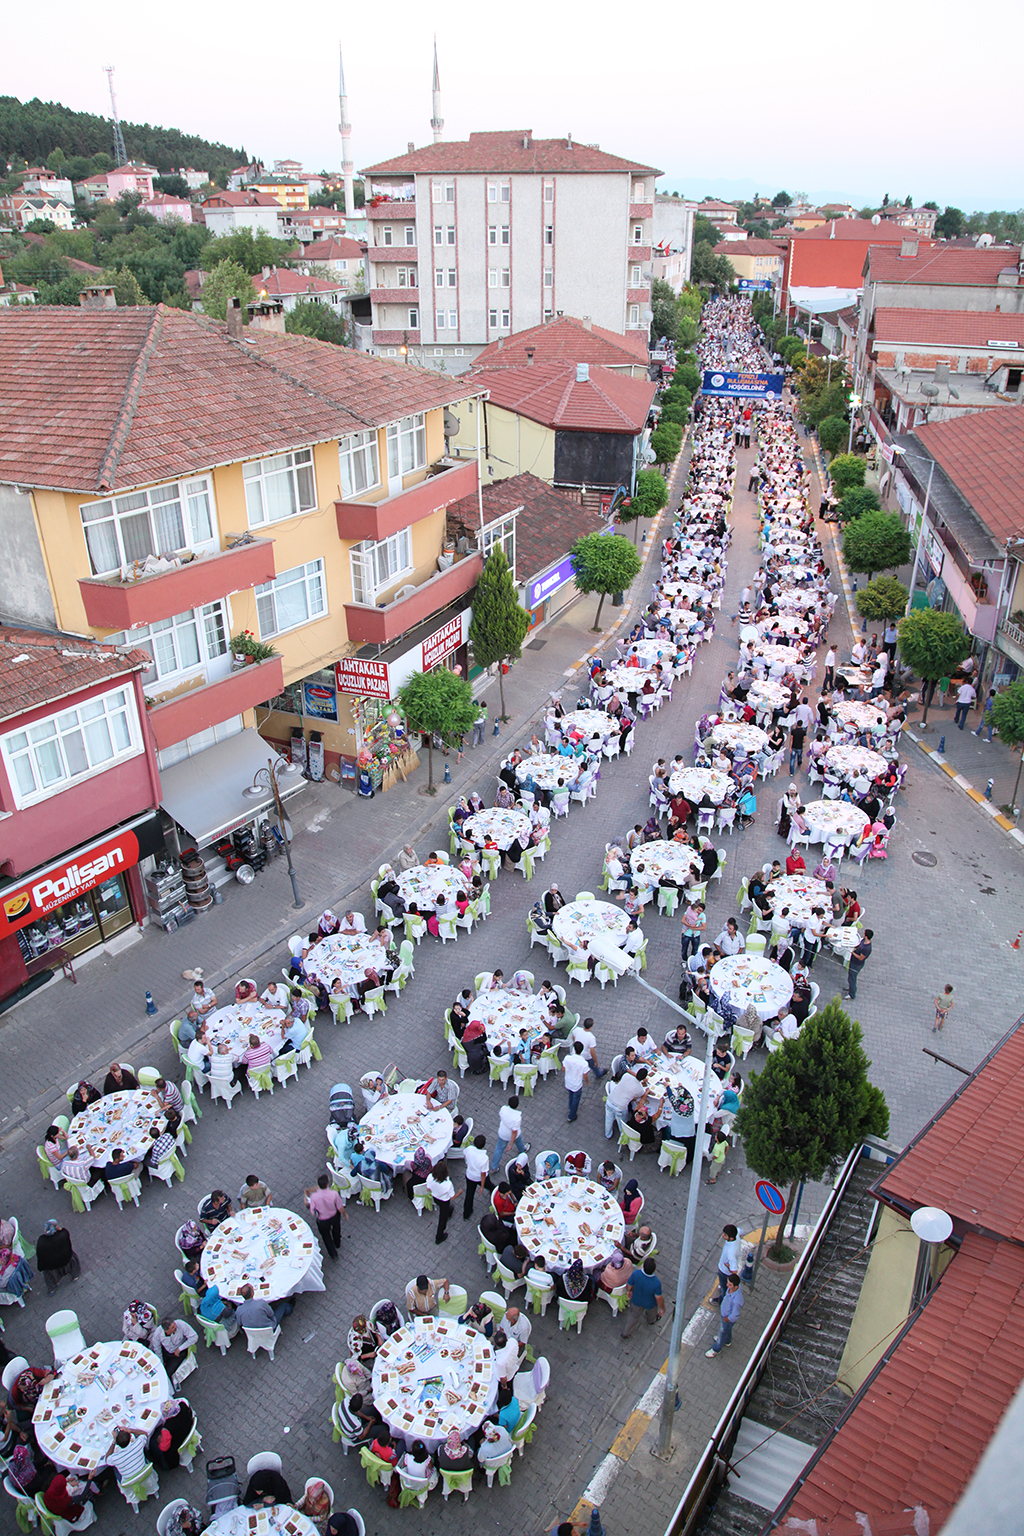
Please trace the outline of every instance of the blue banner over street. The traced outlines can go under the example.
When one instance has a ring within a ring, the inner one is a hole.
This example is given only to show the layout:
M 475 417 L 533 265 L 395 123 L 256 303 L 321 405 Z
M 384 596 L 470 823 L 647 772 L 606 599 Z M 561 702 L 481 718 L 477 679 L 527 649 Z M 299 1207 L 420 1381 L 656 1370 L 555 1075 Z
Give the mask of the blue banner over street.
M 702 394 L 714 396 L 757 399 L 769 402 L 780 400 L 785 381 L 784 375 L 732 372 L 727 373 L 708 370 L 703 372 Z
M 773 285 L 771 279 L 761 279 L 739 278 L 737 284 L 739 292 L 760 291 L 768 292 L 772 291 Z

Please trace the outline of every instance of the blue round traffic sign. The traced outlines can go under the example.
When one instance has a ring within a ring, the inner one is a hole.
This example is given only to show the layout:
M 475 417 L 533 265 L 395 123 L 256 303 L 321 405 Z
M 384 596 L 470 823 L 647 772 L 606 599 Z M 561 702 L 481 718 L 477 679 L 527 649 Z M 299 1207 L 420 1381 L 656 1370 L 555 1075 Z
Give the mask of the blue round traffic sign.
M 760 1204 L 769 1212 L 775 1214 L 781 1214 L 785 1209 L 786 1202 L 783 1193 L 771 1183 L 765 1180 L 758 1180 L 755 1185 L 755 1194 Z

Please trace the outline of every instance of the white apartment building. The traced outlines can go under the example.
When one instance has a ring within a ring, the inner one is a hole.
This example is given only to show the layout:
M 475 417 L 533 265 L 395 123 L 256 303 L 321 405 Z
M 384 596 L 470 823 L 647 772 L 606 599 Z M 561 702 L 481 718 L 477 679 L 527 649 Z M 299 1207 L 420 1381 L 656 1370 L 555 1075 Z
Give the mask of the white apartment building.
M 373 352 L 386 356 L 407 355 L 420 364 L 457 373 L 468 368 L 479 351 L 502 336 L 533 327 L 560 314 L 589 317 L 593 324 L 618 333 L 647 330 L 650 317 L 655 170 L 569 139 L 534 140 L 530 130 L 473 133 L 465 142 L 437 142 L 365 169 Z

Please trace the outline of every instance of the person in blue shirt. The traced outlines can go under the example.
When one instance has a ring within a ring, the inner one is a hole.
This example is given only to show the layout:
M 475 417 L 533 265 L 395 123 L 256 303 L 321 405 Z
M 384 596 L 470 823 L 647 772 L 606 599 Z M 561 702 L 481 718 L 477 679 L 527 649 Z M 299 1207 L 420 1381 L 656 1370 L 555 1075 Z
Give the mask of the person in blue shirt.
M 731 1344 L 733 1327 L 739 1316 L 744 1304 L 744 1298 L 738 1275 L 730 1274 L 728 1278 L 727 1289 L 721 1303 L 721 1322 L 713 1347 L 705 1352 L 706 1358 L 715 1358 L 724 1347 Z
M 514 1393 L 511 1385 L 499 1385 L 498 1396 L 499 1411 L 496 1416 L 497 1423 L 511 1433 L 515 1428 L 521 1416 L 521 1410 L 519 1402 Z
M 642 1269 L 634 1269 L 627 1289 L 630 1305 L 626 1322 L 621 1333 L 622 1338 L 629 1338 L 639 1322 L 641 1311 L 645 1314 L 647 1323 L 651 1326 L 664 1316 L 665 1311 L 661 1280 L 655 1273 L 655 1260 L 649 1257 L 644 1261 Z
M 301 1049 L 310 1032 L 309 1028 L 304 1019 L 296 1014 L 289 1022 L 284 1033 L 284 1042 L 282 1048 L 282 1052 Z

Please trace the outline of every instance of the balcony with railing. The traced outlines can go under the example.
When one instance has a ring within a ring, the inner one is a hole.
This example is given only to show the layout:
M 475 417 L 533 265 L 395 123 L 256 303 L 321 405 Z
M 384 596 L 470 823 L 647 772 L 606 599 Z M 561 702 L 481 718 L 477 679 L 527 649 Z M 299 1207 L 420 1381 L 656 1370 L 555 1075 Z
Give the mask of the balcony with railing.
M 373 329 L 372 334 L 373 345 L 393 347 L 420 345 L 421 339 L 421 333 L 419 329 L 391 330 Z
M 335 502 L 339 537 L 346 541 L 358 542 L 364 540 L 379 541 L 430 516 L 454 502 L 475 493 L 477 485 L 477 465 L 475 461 L 441 461 L 431 466 L 427 477 L 414 485 L 377 502 L 339 500 Z
M 389 602 L 378 606 L 351 603 L 345 604 L 345 610 L 348 640 L 354 645 L 383 644 L 390 642 L 457 599 L 469 593 L 477 583 L 483 566 L 483 554 L 475 552 L 464 555 L 449 567 L 417 586 L 410 584 L 400 589 L 399 594 Z
M 996 647 L 1020 668 L 1024 668 L 1024 627 L 1013 622 L 1008 618 L 1003 618 L 998 622 L 996 636 Z
M 188 558 L 191 552 L 180 551 L 165 557 L 176 562 L 168 568 L 123 581 L 119 575 L 82 578 L 79 583 L 88 623 L 92 628 L 126 630 L 141 624 L 156 622 L 273 579 L 276 573 L 273 540 L 245 535 L 240 538 L 229 534 L 230 547 Z
M 214 681 L 203 682 L 201 675 L 195 683 L 154 702 L 146 710 L 158 749 L 163 749 L 242 713 L 279 695 L 283 690 L 283 663 L 280 655 L 246 665 Z
M 942 580 L 959 612 L 968 631 L 978 638 L 991 643 L 996 636 L 998 608 L 987 600 L 987 587 L 982 585 L 979 592 L 977 576 L 974 583 L 959 570 L 950 554 L 943 561 Z M 940 530 L 940 539 L 946 530 Z
M 406 303 L 418 305 L 419 301 L 419 292 L 418 287 L 406 287 L 391 288 L 371 288 L 369 296 L 373 303 L 389 303 L 393 304 Z
M 654 210 L 652 203 L 630 203 L 629 219 L 637 220 L 652 219 Z
M 397 223 L 415 220 L 416 206 L 414 197 L 407 199 L 392 199 L 365 205 L 364 212 L 366 217 L 375 222 L 390 222 Z

